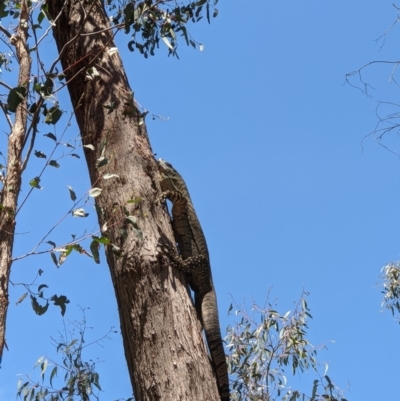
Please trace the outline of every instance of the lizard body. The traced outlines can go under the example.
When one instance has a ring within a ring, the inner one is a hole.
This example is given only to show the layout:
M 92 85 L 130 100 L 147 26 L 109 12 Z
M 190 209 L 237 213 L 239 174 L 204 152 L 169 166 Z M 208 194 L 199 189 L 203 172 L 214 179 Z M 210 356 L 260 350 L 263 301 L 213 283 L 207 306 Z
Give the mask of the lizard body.
M 229 383 L 227 365 L 220 331 L 216 295 L 213 283 L 208 249 L 204 234 L 197 216 L 186 185 L 180 174 L 168 163 L 160 159 L 158 165 L 162 178 L 160 183 L 162 191 L 161 200 L 169 199 L 172 203 L 172 224 L 174 235 L 179 247 L 180 256 L 176 252 L 168 252 L 173 260 L 172 266 L 181 270 L 186 274 L 187 280 L 195 295 L 195 307 L 204 329 L 216 376 L 218 389 L 222 401 L 229 401 Z

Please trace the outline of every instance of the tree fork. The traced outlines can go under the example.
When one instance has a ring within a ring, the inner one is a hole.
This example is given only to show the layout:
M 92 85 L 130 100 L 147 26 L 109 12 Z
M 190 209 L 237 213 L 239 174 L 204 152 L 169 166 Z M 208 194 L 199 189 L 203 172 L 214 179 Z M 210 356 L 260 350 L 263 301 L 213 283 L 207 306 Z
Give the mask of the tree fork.
M 154 202 L 161 192 L 157 178 L 158 173 L 144 123 L 140 124 L 141 116 L 134 104 L 129 85 L 118 52 L 109 51 L 115 46 L 106 14 L 101 1 L 53 0 L 47 2 L 51 18 L 56 21 L 53 31 L 63 69 L 67 79 L 69 91 L 84 145 L 92 145 L 94 150 L 84 147 L 91 182 L 102 188 L 102 194 L 96 198 L 99 224 L 104 234 L 112 242 L 105 249 L 118 304 L 125 355 L 136 400 L 219 400 L 217 386 L 199 328 L 195 312 L 187 292 L 185 279 L 180 272 L 169 268 L 168 261 L 160 256 L 157 246 L 162 237 L 174 242 L 168 214 Z M 97 79 L 87 78 L 86 73 L 90 68 L 96 69 L 101 76 Z M 118 178 L 102 180 L 102 176 L 107 173 L 116 174 Z M 126 203 L 134 197 L 140 202 Z

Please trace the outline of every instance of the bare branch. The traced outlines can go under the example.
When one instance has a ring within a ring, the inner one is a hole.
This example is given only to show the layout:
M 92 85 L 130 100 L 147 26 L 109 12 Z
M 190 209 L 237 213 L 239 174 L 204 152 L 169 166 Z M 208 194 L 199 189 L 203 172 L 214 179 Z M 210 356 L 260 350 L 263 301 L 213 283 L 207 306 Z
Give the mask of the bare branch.
M 10 39 L 12 35 L 2 26 L 0 24 L 0 31 L 4 34 Z

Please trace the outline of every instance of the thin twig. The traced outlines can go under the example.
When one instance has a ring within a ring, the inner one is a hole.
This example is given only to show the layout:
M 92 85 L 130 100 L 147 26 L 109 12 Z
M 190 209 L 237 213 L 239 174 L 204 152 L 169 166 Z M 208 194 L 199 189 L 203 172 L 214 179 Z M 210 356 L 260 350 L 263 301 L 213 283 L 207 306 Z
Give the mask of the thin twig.
M 3 33 L 10 39 L 12 35 L 10 35 L 12 34 L 8 32 L 4 27 L 0 25 L 0 31 Z

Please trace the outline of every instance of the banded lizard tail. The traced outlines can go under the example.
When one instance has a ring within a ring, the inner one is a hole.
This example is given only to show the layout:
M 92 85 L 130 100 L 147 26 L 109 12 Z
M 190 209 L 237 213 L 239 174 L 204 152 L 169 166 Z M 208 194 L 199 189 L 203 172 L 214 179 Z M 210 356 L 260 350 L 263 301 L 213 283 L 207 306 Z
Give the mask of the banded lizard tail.
M 216 376 L 218 389 L 222 401 L 229 401 L 229 383 L 226 359 L 220 331 L 216 295 L 213 283 L 208 249 L 204 234 L 197 216 L 186 185 L 180 174 L 170 164 L 159 158 L 158 165 L 162 178 L 160 183 L 162 191 L 160 201 L 170 200 L 172 204 L 172 226 L 175 238 L 179 248 L 179 255 L 175 250 L 167 252 L 173 261 L 172 266 L 181 270 L 185 273 L 187 280 L 195 295 L 195 307 L 203 326 Z

